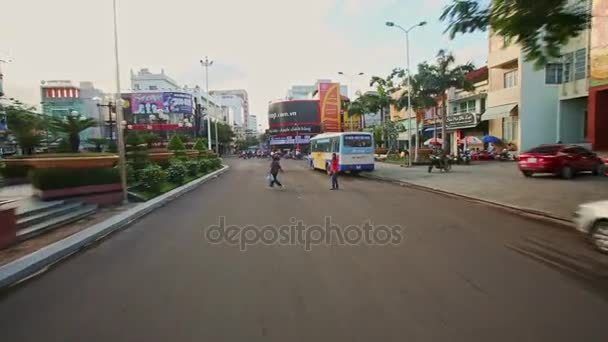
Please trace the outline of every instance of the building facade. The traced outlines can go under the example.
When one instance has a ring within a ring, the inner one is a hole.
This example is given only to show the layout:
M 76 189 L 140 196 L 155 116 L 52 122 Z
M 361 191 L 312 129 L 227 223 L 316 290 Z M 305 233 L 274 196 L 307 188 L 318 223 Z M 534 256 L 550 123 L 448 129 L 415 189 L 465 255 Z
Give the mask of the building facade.
M 258 128 L 257 117 L 256 115 L 250 115 L 249 118 L 247 133 L 250 136 L 257 136 L 258 132 Z
M 249 110 L 249 100 L 247 91 L 242 89 L 237 89 L 235 90 L 216 90 L 210 91 L 210 94 L 216 98 L 224 105 L 232 108 L 232 117 L 229 118 L 229 123 L 234 127 L 238 127 L 243 131 L 247 130 L 250 113 Z
M 133 92 L 146 91 L 158 91 L 177 90 L 181 88 L 178 83 L 170 77 L 166 75 L 163 68 L 160 73 L 153 73 L 147 68 L 143 68 L 135 72 L 131 71 L 131 88 Z
M 294 85 L 287 91 L 286 98 L 288 100 L 302 100 L 313 99 L 321 83 L 335 83 L 329 79 L 318 79 L 315 84 L 309 85 Z M 340 92 L 342 96 L 348 97 L 348 87 L 345 85 L 340 85 Z
M 449 140 L 451 143 L 451 151 L 457 151 L 459 140 L 467 136 L 473 136 L 477 137 L 481 140 L 483 136 L 488 134 L 488 121 L 482 121 L 481 118 L 486 109 L 486 103 L 489 85 L 488 78 L 488 67 L 482 67 L 470 73 L 466 76 L 469 81 L 474 84 L 474 90 L 468 91 L 461 89 L 450 89 L 448 92 L 448 110 L 446 118 L 446 134 L 450 136 Z M 481 148 L 484 146 L 475 146 Z

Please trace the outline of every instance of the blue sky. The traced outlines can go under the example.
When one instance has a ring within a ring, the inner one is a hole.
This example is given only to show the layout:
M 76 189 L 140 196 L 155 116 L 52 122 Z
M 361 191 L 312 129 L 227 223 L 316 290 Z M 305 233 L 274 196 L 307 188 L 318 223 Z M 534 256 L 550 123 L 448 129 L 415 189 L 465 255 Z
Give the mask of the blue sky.
M 208 1 L 196 0 L 119 0 L 120 53 L 123 89 L 129 86 L 129 70 L 146 66 L 156 71 L 162 68 L 181 83 L 191 86 L 203 83 L 203 73 L 198 61 L 207 54 L 216 61 L 210 76 L 211 88 L 243 88 L 249 90 L 252 113 L 260 115 L 263 123 L 268 101 L 283 97 L 291 84 L 310 84 L 320 78 L 329 78 L 347 83 L 337 75 L 338 70 L 349 73 L 365 72 L 367 77 L 358 80 L 351 88 L 364 89 L 370 75 L 386 76 L 394 67 L 405 67 L 405 43 L 403 33 L 383 25 L 388 19 L 407 27 L 424 19 L 429 25 L 416 29 L 411 35 L 412 67 L 424 60 L 431 60 L 441 47 L 453 51 L 459 62 L 472 61 L 479 65 L 485 63 L 487 54 L 486 33 L 468 35 L 451 41 L 443 33 L 445 25 L 437 20 L 448 0 L 259 0 Z M 15 59 L 3 68 L 5 75 L 5 91 L 12 97 L 17 97 L 31 103 L 38 102 L 40 79 L 71 79 L 77 81 L 91 81 L 109 93 L 114 89 L 112 25 L 111 2 L 106 0 L 55 0 L 48 2 L 32 0 L 3 0 L 3 27 L 0 49 Z M 37 11 L 30 11 L 35 4 Z

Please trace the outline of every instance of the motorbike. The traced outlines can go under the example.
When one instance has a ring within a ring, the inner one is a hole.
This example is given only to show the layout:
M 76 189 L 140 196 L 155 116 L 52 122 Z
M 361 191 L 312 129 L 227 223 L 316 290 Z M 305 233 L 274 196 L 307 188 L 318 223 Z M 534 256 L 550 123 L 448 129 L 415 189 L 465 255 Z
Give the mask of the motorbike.
M 515 160 L 513 155 L 509 151 L 505 149 L 497 156 L 497 159 L 500 161 L 511 161 Z
M 460 154 L 459 162 L 465 164 L 465 165 L 469 165 L 471 161 L 471 154 L 469 151 L 465 151 Z
M 430 157 L 431 163 L 428 168 L 428 173 L 432 172 L 433 168 L 436 168 L 440 170 L 440 171 L 449 172 L 451 169 L 452 160 L 448 157 L 447 156 L 443 156 L 431 155 Z

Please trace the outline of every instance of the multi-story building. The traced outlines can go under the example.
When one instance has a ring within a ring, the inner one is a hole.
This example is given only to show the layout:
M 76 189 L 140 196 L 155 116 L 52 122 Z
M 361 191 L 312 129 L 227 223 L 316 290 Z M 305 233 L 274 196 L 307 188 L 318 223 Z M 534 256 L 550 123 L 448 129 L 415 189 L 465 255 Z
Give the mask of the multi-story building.
M 589 48 L 590 52 L 590 66 L 591 72 L 589 93 L 588 110 L 587 130 L 588 134 L 587 138 L 595 150 L 608 151 L 608 46 L 608 1 L 594 0 L 592 6 L 592 11 L 593 17 L 591 27 L 590 44 Z
M 249 100 L 247 91 L 242 89 L 238 89 L 236 90 L 216 90 L 210 91 L 211 95 L 218 99 L 223 104 L 232 108 L 233 116 L 228 119 L 231 125 L 240 127 L 244 130 L 248 127 L 249 113 Z
M 466 136 L 475 136 L 480 138 L 488 133 L 488 121 L 482 121 L 481 118 L 486 109 L 486 103 L 489 84 L 488 79 L 488 67 L 482 67 L 470 73 L 465 77 L 474 85 L 474 90 L 470 91 L 452 88 L 448 92 L 448 110 L 446 118 L 446 135 L 450 135 L 451 148 L 452 152 L 457 150 L 458 140 Z
M 42 110 L 44 114 L 56 117 L 71 115 L 75 115 L 93 118 L 100 123 L 98 127 L 85 130 L 81 134 L 81 139 L 85 140 L 92 137 L 101 137 L 103 132 L 99 109 L 95 100 L 98 97 L 103 97 L 103 91 L 94 87 L 93 82 L 81 82 L 77 87 L 72 81 L 64 80 L 50 80 L 41 82 L 41 98 Z
M 300 100 L 313 99 L 315 94 L 318 90 L 319 84 L 322 83 L 333 83 L 332 80 L 326 79 L 319 79 L 312 85 L 294 85 L 287 91 L 286 100 Z M 348 87 L 345 85 L 340 85 L 340 91 L 342 96 L 348 96 Z
M 538 70 L 532 62 L 526 61 L 521 47 L 506 40 L 501 36 L 491 34 L 489 40 L 489 54 L 488 58 L 489 84 L 486 112 L 482 116 L 482 121 L 489 121 L 489 134 L 500 138 L 507 143 L 513 143 L 521 151 L 543 143 L 555 143 L 557 139 L 556 129 L 557 121 L 558 93 L 555 84 L 547 84 L 544 70 Z
M 258 133 L 257 120 L 257 116 L 255 115 L 250 115 L 249 118 L 248 126 L 247 131 L 247 135 L 256 137 Z
M 131 88 L 134 92 L 145 91 L 156 91 L 179 90 L 180 88 L 179 84 L 174 80 L 170 77 L 165 74 L 164 69 L 161 70 L 161 73 L 153 73 L 147 68 L 141 68 L 137 73 L 131 72 Z

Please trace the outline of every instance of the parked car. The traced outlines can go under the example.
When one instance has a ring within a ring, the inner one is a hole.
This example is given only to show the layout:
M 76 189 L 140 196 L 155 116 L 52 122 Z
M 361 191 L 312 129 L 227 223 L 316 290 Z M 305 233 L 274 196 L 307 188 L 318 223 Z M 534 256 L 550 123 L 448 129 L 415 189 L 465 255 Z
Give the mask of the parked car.
M 580 205 L 574 215 L 574 221 L 578 230 L 586 234 L 597 249 L 605 253 L 608 253 L 608 201 L 599 201 Z
M 558 175 L 565 179 L 570 179 L 580 172 L 591 172 L 595 175 L 602 174 L 604 163 L 596 154 L 580 146 L 574 145 L 553 144 L 549 145 L 541 145 L 530 150 L 524 153 L 519 156 L 518 167 L 525 177 L 530 177 L 537 173 L 550 173 Z

